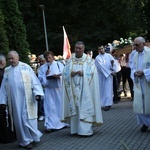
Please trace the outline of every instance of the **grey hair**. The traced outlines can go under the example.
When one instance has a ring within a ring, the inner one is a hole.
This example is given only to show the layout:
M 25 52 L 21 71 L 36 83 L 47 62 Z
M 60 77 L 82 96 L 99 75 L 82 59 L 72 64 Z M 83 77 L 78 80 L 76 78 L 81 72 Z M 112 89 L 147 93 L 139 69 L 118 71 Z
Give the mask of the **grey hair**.
M 42 53 L 40 56 L 39 54 L 39 59 L 44 59 L 44 55 Z
M 135 40 L 137 40 L 143 43 L 145 43 L 146 42 L 144 38 L 142 37 L 136 37 Z
M 78 41 L 78 43 L 77 41 L 75 45 L 83 45 L 83 46 L 85 50 L 85 45 L 82 41 Z
M 18 51 L 12 50 L 7 54 L 9 55 L 10 54 L 14 54 L 19 57 L 19 54 L 16 52 Z
M 0 61 L 5 60 L 6 59 L 4 55 L 2 54 L 0 54 Z

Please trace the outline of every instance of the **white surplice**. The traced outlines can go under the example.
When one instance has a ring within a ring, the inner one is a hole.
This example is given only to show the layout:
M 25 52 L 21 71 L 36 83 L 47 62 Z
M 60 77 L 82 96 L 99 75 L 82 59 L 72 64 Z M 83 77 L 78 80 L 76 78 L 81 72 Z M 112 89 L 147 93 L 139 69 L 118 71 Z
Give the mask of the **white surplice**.
M 134 98 L 133 107 L 134 111 L 136 114 L 138 124 L 141 125 L 145 124 L 146 126 L 150 126 L 150 91 L 150 48 L 146 47 L 144 47 L 144 49 L 142 53 L 135 53 L 134 56 L 131 73 L 131 76 L 134 82 Z M 139 70 L 143 70 L 144 74 L 145 75 L 141 78 L 134 77 L 134 72 Z
M 66 124 L 61 122 L 60 120 L 62 107 L 62 79 L 57 79 L 57 80 L 57 84 L 55 85 L 56 82 L 53 80 L 56 80 L 56 79 L 46 79 L 46 72 L 49 65 L 50 73 L 48 76 L 50 75 L 59 74 L 63 73 L 62 72 L 64 67 L 63 64 L 55 61 L 53 61 L 52 64 L 46 63 L 40 67 L 39 74 L 38 72 L 38 77 L 41 83 L 44 87 L 45 88 L 45 92 L 44 107 L 45 121 L 44 126 L 45 124 L 46 129 L 60 129 L 66 126 Z
M 130 53 L 129 57 L 129 61 L 128 64 L 131 69 L 134 67 L 132 67 L 133 65 L 134 58 L 133 60 L 134 57 L 134 54 L 137 53 L 136 50 L 134 50 Z
M 44 96 L 43 90 L 39 81 L 35 74 L 30 66 L 24 63 L 20 62 L 17 66 L 13 67 L 11 66 L 6 68 L 5 71 L 3 80 L 1 88 L 1 94 L 0 103 L 7 104 L 9 108 L 8 108 L 11 118 L 13 124 L 14 122 L 14 125 L 19 145 L 24 146 L 25 146 L 34 141 L 39 142 L 42 135 L 42 133 L 38 130 L 37 121 L 37 101 L 35 100 L 35 96 L 38 95 Z
M 98 80 L 97 71 L 94 62 L 90 57 L 85 54 L 80 58 L 79 59 L 75 57 L 75 53 L 67 62 L 63 72 L 63 103 L 62 120 L 70 122 L 71 132 L 71 134 L 87 135 L 91 135 L 93 134 L 92 125 L 94 123 L 101 125 L 103 122 L 101 110 L 99 98 L 100 97 L 98 88 L 99 88 L 98 84 Z M 81 71 L 83 72 L 83 76 L 76 75 L 73 77 L 71 77 L 71 72 L 73 71 Z
M 111 106 L 113 103 L 113 76 L 111 74 L 113 70 L 114 65 L 113 67 L 111 63 L 112 60 L 115 61 L 113 57 L 111 57 L 113 56 L 107 53 L 104 54 L 99 54 L 95 59 L 95 64 L 97 68 L 99 80 L 100 99 L 99 99 L 101 102 L 101 106 Z

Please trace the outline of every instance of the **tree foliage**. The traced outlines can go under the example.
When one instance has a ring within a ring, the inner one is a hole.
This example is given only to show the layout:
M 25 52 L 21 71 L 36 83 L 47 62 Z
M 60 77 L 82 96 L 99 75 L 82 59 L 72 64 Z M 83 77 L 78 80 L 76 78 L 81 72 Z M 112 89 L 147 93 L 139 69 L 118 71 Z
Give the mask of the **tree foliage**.
M 120 39 L 120 37 L 124 38 L 140 36 L 145 36 L 147 39 L 150 38 L 150 30 L 149 32 L 150 21 L 149 10 L 150 4 L 149 0 L 111 0 L 107 1 L 103 0 L 71 0 L 73 1 L 67 0 L 64 1 L 60 0 L 53 0 L 49 1 L 43 0 L 18 0 L 19 5 L 19 9 L 23 18 L 23 20 L 26 26 L 27 35 L 27 39 L 30 45 L 31 52 L 37 54 L 43 53 L 46 49 L 44 32 L 42 11 L 39 5 L 43 4 L 45 7 L 44 11 L 45 15 L 47 31 L 49 48 L 55 55 L 62 54 L 63 42 L 63 33 L 62 26 L 66 27 L 65 28 L 73 51 L 74 43 L 79 40 L 83 41 L 86 46 L 86 50 L 93 49 L 91 50 L 96 50 L 99 44 L 105 44 L 114 40 Z M 13 0 L 10 0 L 10 6 L 11 6 Z
M 4 28 L 5 24 L 4 21 L 4 17 L 0 8 L 0 53 L 4 54 L 5 56 L 7 54 L 9 50 L 8 41 L 6 34 L 6 30 Z
M 2 14 L 3 12 L 5 18 L 4 23 L 5 21 L 5 26 L 4 28 L 6 32 L 6 34 L 8 41 L 9 50 L 16 50 L 19 54 L 21 61 L 28 62 L 29 62 L 28 55 L 29 51 L 29 47 L 28 43 L 26 39 L 26 29 L 21 16 L 20 12 L 18 8 L 18 4 L 17 0 L 1 0 L 2 8 L 1 6 Z

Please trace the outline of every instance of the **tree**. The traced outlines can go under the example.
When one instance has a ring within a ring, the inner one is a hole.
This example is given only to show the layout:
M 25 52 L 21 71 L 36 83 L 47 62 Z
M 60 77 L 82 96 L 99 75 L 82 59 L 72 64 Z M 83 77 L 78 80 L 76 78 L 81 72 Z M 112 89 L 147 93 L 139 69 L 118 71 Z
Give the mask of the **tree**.
M 6 35 L 6 31 L 4 27 L 5 25 L 4 21 L 4 17 L 1 11 L 1 8 L 0 11 L 0 53 L 6 55 L 8 53 L 9 49 L 8 44 L 8 40 Z
M 147 36 L 146 40 L 150 41 L 150 27 L 149 29 L 150 25 L 150 17 L 149 13 L 150 7 L 150 1 L 148 0 L 143 1 L 145 2 L 144 5 L 145 4 L 144 6 L 143 3 L 141 3 L 143 6 L 143 9 L 141 11 L 141 15 L 142 13 L 141 18 L 142 16 L 141 24 L 144 30 L 146 30 L 146 38 Z
M 5 26 L 6 34 L 8 39 L 9 47 L 10 50 L 15 50 L 19 53 L 20 57 L 20 60 L 25 62 L 29 62 L 28 56 L 29 50 L 29 45 L 26 38 L 26 29 L 21 16 L 20 12 L 18 8 L 18 5 L 17 0 L 1 0 L 2 8 L 1 8 L 5 18 Z
M 28 0 L 18 0 L 19 4 L 27 29 L 28 41 L 30 44 L 32 52 L 41 53 L 45 50 L 45 39 L 44 34 L 42 13 L 39 7 L 40 4 L 42 4 L 46 7 L 45 10 L 45 14 L 49 47 L 55 54 L 62 54 L 63 42 L 63 35 L 62 26 L 65 26 L 66 31 L 71 44 L 72 50 L 73 52 L 74 43 L 78 40 L 82 40 L 85 44 L 87 49 L 97 49 L 97 45 L 102 44 L 106 44 L 116 39 L 124 38 L 128 38 L 130 35 L 133 39 L 136 36 L 146 36 L 146 34 L 150 32 L 148 29 L 150 24 L 149 21 L 149 8 L 150 2 L 147 0 L 108 0 L 110 1 L 102 0 L 71 0 L 73 1 L 67 0 L 64 1 L 60 0 L 47 1 L 35 0 L 32 1 Z

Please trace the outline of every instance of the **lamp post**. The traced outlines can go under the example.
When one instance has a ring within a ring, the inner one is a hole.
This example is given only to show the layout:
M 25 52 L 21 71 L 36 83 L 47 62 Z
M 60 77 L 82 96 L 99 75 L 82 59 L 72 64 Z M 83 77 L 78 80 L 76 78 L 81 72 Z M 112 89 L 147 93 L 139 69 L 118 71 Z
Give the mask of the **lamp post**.
M 44 28 L 45 36 L 46 48 L 47 52 L 49 50 L 48 45 L 47 34 L 46 25 L 45 18 L 44 7 L 45 9 L 44 5 L 39 5 L 39 6 L 42 10 L 43 18 Z

